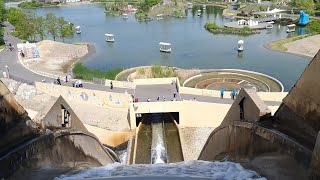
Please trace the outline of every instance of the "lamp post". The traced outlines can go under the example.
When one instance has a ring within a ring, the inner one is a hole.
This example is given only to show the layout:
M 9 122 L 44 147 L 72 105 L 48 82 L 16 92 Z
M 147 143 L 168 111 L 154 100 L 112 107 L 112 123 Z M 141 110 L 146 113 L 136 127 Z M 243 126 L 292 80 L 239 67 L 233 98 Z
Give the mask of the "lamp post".
M 9 68 L 6 64 L 5 68 L 6 68 L 8 78 L 10 79 Z

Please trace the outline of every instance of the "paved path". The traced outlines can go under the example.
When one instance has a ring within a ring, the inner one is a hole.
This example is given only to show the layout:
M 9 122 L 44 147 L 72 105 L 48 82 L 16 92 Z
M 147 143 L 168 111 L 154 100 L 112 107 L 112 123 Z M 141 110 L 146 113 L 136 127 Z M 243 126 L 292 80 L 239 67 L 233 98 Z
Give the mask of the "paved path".
M 320 35 L 316 35 L 309 37 L 298 40 L 284 44 L 284 48 L 285 47 L 288 49 L 287 52 L 298 54 L 306 56 L 313 58 L 316 55 L 320 48 Z

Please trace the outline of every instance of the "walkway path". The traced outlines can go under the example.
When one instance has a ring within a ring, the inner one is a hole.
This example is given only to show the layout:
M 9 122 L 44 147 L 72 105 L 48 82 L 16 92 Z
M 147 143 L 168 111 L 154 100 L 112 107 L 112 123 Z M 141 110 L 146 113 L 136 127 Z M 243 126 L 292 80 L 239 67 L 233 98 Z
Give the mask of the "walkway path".
M 316 55 L 320 48 L 320 35 L 316 35 L 309 37 L 299 40 L 298 40 L 284 44 L 284 48 L 285 47 L 288 49 L 287 52 L 298 54 L 310 57 L 312 58 L 313 57 Z

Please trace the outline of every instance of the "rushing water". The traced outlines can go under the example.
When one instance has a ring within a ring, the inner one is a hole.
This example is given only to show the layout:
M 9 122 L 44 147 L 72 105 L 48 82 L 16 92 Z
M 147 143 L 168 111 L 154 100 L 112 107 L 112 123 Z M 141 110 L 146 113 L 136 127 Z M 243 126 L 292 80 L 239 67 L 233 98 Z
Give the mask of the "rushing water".
M 151 124 L 152 128 L 152 137 L 151 156 L 152 159 L 151 162 L 153 164 L 163 163 L 167 162 L 167 156 L 166 149 L 164 143 L 163 128 L 162 123 L 153 123 Z
M 153 64 L 160 64 L 174 66 L 184 68 L 234 68 L 250 70 L 261 72 L 272 76 L 280 80 L 284 84 L 286 91 L 290 88 L 298 78 L 308 63 L 309 59 L 283 53 L 275 52 L 265 49 L 262 44 L 287 37 L 286 27 L 276 25 L 271 31 L 263 30 L 260 34 L 243 37 L 236 35 L 215 35 L 208 32 L 204 29 L 204 24 L 209 21 L 214 21 L 221 26 L 226 22 L 231 21 L 221 16 L 222 8 L 208 6 L 199 18 L 196 12 L 198 7 L 187 11 L 187 18 L 182 19 L 172 18 L 167 18 L 162 21 L 140 22 L 135 19 L 133 14 L 129 14 L 129 19 L 125 20 L 120 16 L 105 15 L 103 4 L 79 5 L 67 7 L 59 7 L 35 9 L 33 11 L 39 15 L 52 12 L 59 16 L 63 16 L 68 20 L 82 27 L 82 35 L 77 35 L 69 41 L 74 42 L 89 42 L 94 44 L 97 51 L 83 62 L 90 68 L 107 69 L 119 67 L 129 68 L 129 67 Z M 172 53 L 168 54 L 159 52 L 159 41 L 168 42 L 172 43 Z M 237 42 L 240 38 L 245 41 L 244 52 L 240 55 L 236 51 Z M 106 43 L 104 33 L 113 33 L 115 36 L 115 43 Z M 303 29 L 299 29 L 297 32 L 303 31 Z
M 240 164 L 231 162 L 224 162 L 192 161 L 185 161 L 185 162 L 165 164 L 154 164 L 146 165 L 142 164 L 136 165 L 128 165 L 117 163 L 111 164 L 101 167 L 84 170 L 76 174 L 68 175 L 63 175 L 54 179 L 59 179 L 70 180 L 77 179 L 90 178 L 118 176 L 172 176 L 195 177 L 208 177 L 213 179 L 226 180 L 235 180 L 252 179 L 267 180 L 264 178 L 259 176 L 256 172 L 249 170 L 243 168 Z

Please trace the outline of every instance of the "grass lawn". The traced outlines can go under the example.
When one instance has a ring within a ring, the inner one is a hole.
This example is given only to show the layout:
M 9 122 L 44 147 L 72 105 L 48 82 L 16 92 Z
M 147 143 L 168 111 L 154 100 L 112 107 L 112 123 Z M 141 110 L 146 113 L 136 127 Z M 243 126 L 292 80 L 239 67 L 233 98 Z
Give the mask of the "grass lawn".
M 108 71 L 103 71 L 96 69 L 97 70 L 92 70 L 85 66 L 81 63 L 76 63 L 73 69 L 74 76 L 77 78 L 87 80 L 91 80 L 94 78 L 102 78 L 107 79 L 114 80 L 117 74 L 123 70 L 121 68 L 106 70 Z
M 308 37 L 313 35 L 314 34 L 310 34 L 306 35 L 296 36 L 280 40 L 272 42 L 267 44 L 267 47 L 273 50 L 283 51 L 287 51 L 288 50 L 284 45 L 284 44 L 292 42 L 298 40 Z

